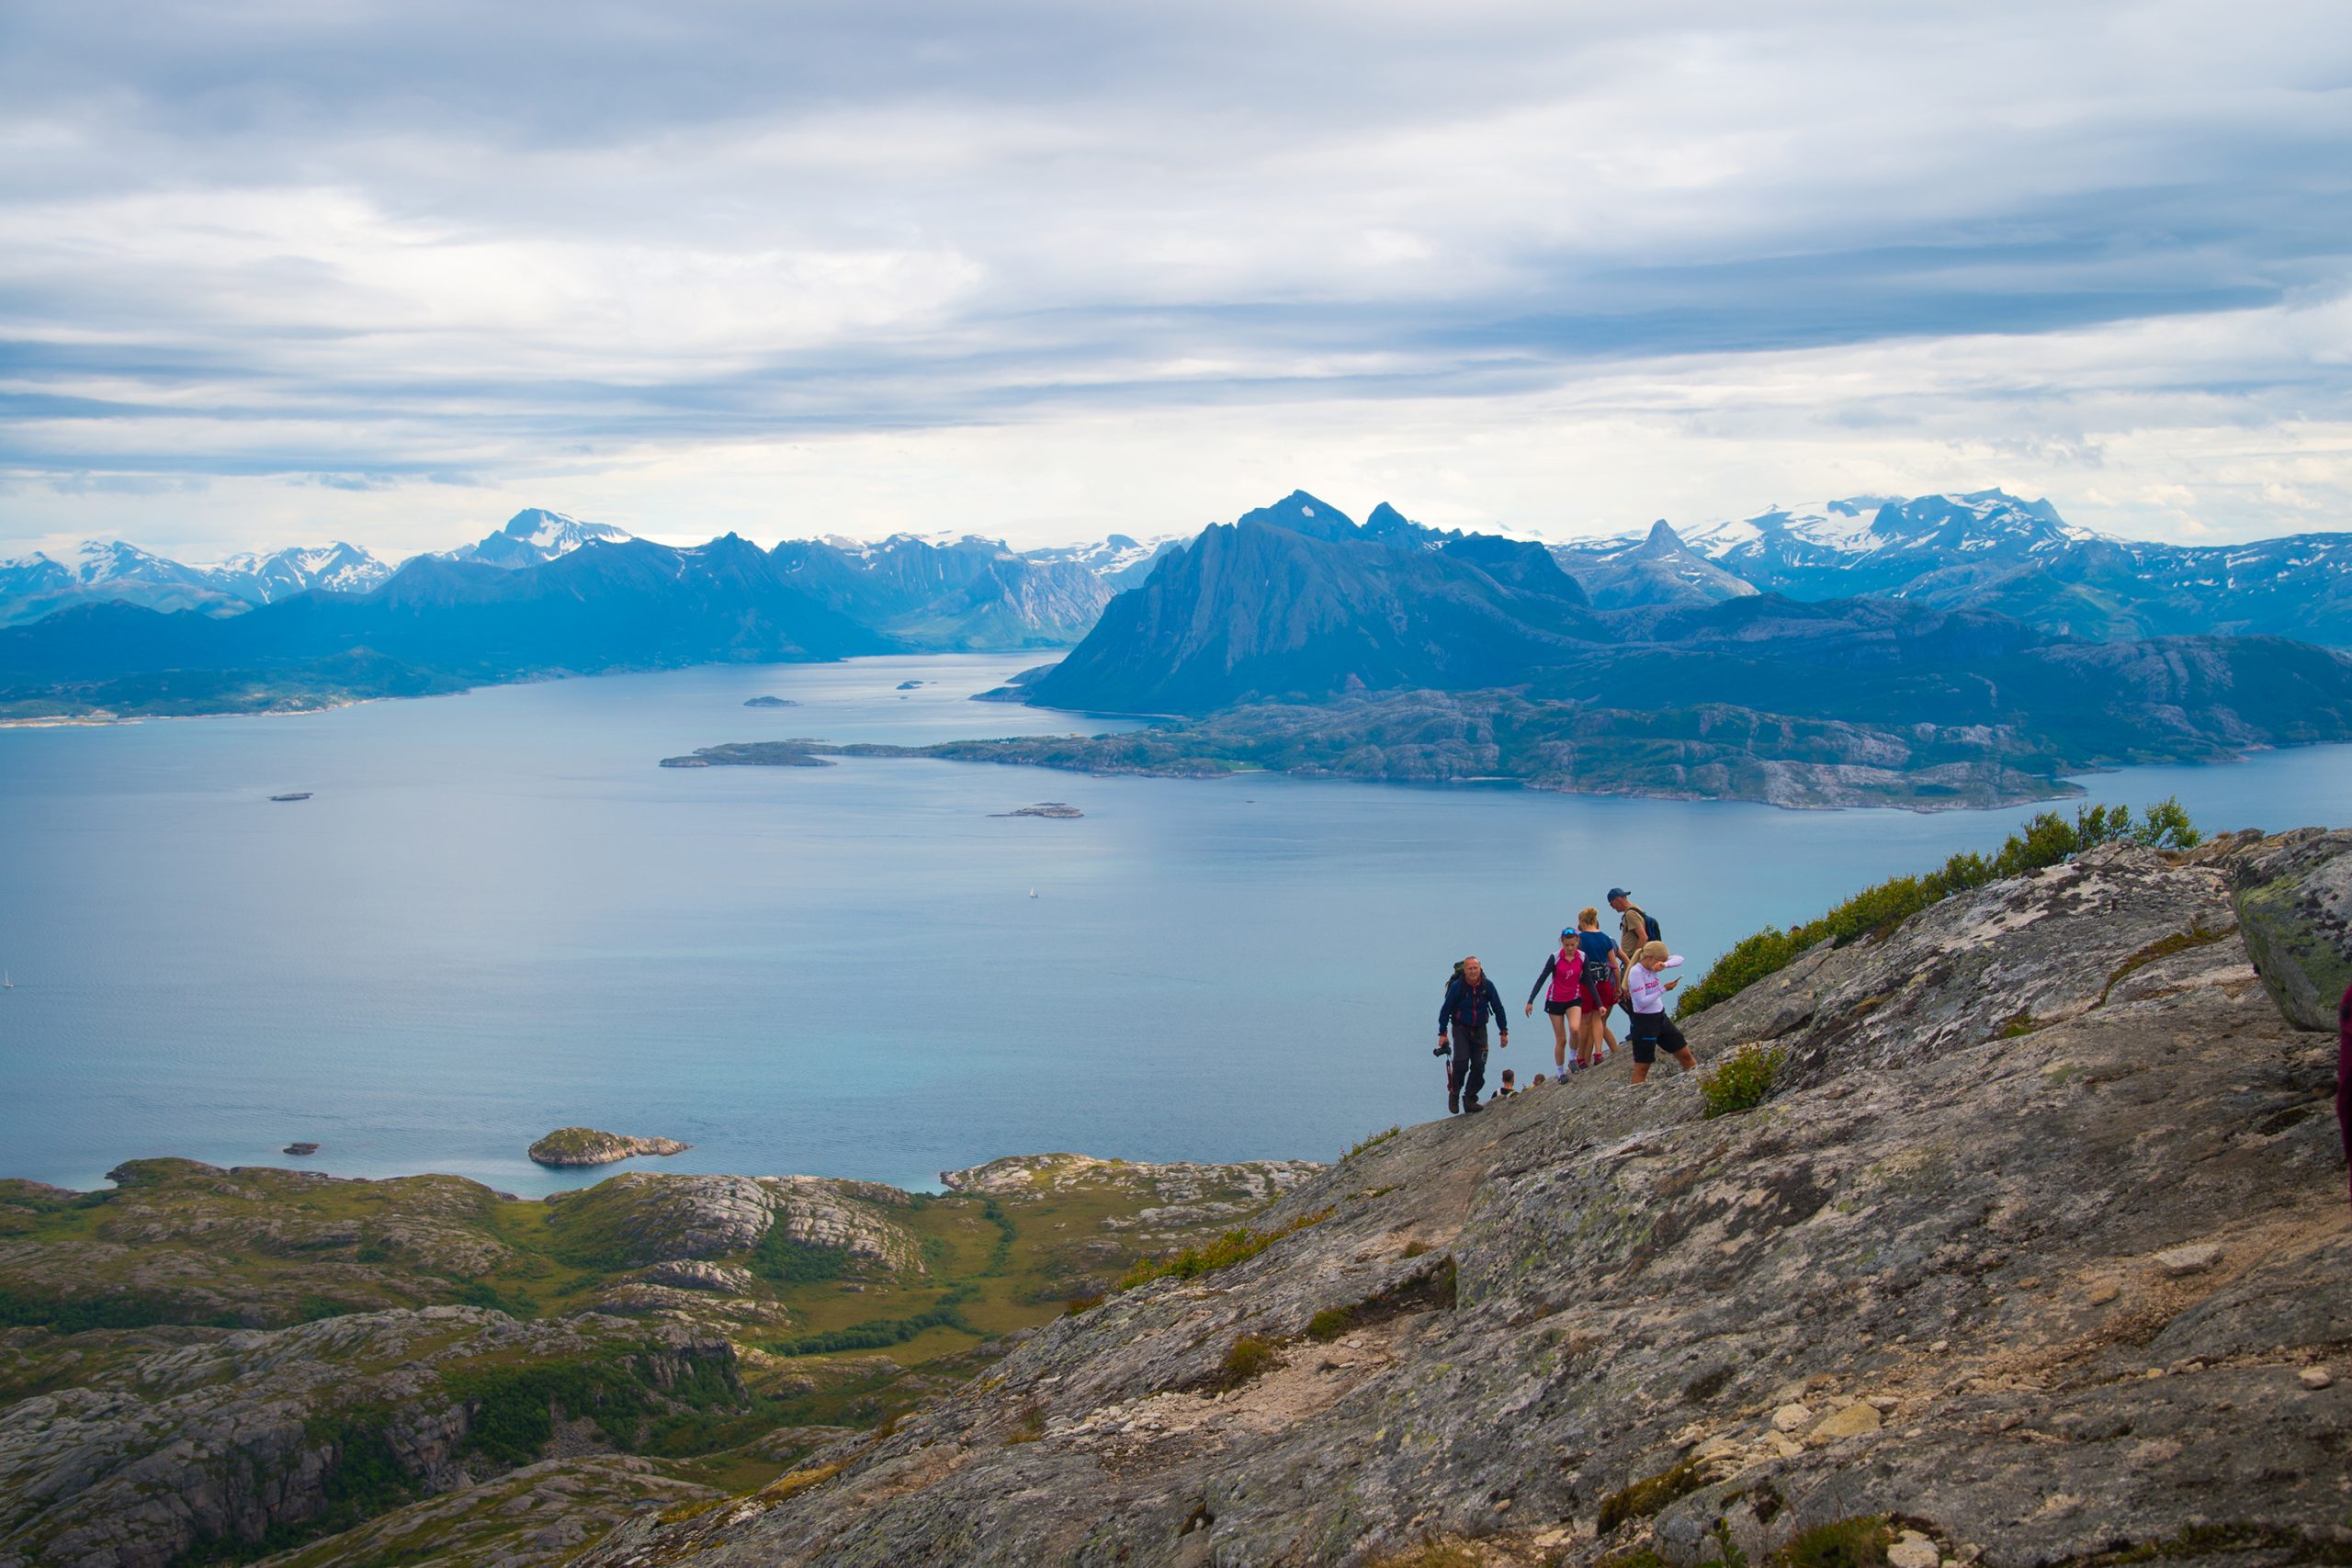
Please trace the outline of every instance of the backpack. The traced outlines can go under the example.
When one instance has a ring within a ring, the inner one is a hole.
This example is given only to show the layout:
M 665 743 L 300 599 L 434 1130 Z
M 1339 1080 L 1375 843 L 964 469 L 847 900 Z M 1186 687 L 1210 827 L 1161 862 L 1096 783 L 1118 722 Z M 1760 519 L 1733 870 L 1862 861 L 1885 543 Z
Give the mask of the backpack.
M 1582 954 L 1581 977 L 1580 983 L 1583 988 L 1597 997 L 1600 994 L 1600 987 L 1609 980 L 1609 971 L 1606 959 L 1593 955 L 1589 951 L 1584 951 L 1579 942 L 1579 948 Z

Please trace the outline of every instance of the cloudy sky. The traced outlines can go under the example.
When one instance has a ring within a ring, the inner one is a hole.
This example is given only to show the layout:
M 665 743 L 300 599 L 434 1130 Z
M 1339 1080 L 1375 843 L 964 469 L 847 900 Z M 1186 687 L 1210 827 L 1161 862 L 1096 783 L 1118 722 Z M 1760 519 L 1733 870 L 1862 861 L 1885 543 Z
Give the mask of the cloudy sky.
M 1569 536 L 1839 494 L 2009 486 L 2117 533 L 2217 540 L 2352 525 L 2352 36 L 2339 2 L 2210 4 L 1549 3 L 717 3 L 9 0 L 0 33 L 0 553 L 106 534 L 186 556 L 344 536 L 392 555 L 474 537 L 522 504 L 544 504 L 664 537 L 975 529 L 1024 542 L 1189 530 L 1302 486 L 1359 513 L 1384 497 L 1424 520 Z

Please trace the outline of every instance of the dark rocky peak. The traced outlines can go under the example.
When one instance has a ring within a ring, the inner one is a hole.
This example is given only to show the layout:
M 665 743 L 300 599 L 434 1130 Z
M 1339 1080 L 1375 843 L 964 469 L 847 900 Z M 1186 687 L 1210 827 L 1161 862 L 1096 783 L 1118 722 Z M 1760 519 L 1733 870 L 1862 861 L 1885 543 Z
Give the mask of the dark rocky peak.
M 1310 538 L 1331 540 L 1360 538 L 1362 530 L 1344 513 L 1304 491 L 1296 491 L 1269 506 L 1254 509 L 1237 519 L 1237 526 L 1254 525 L 1285 529 Z
M 1588 603 L 1584 590 L 1562 569 L 1546 547 L 1537 542 L 1513 540 L 1496 535 L 1471 534 L 1450 540 L 1439 548 L 1442 556 L 1476 568 L 1491 579 L 1509 587 L 1581 606 Z
M 1389 503 L 1383 502 L 1367 516 L 1361 531 L 1364 537 L 1380 540 L 1397 547 L 1436 548 L 1449 541 L 1464 537 L 1461 530 L 1440 530 L 1408 518 Z

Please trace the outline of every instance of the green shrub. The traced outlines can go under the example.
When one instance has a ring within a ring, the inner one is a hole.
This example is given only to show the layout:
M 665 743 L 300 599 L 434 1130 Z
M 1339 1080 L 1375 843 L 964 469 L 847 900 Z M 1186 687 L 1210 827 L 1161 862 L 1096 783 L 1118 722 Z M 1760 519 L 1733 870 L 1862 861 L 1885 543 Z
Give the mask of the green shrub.
M 1883 1568 L 1894 1533 L 1888 1520 L 1882 1517 L 1858 1517 L 1815 1527 L 1792 1537 L 1774 1560 L 1779 1568 Z
M 521 1292 L 502 1292 L 486 1280 L 473 1280 L 459 1283 L 453 1295 L 455 1303 L 500 1311 L 519 1320 L 526 1320 L 537 1316 L 537 1303 Z
M 820 1283 L 840 1279 L 850 1270 L 854 1255 L 846 1248 L 805 1244 L 788 1237 L 783 1224 L 771 1222 L 746 1261 L 753 1274 L 779 1284 Z
M 1720 1060 L 1713 1071 L 1702 1076 L 1700 1087 L 1706 1117 L 1711 1118 L 1753 1109 L 1769 1097 L 1786 1055 L 1783 1047 L 1749 1043 Z
M 997 1199 L 989 1197 L 983 1203 L 983 1217 L 999 1228 L 999 1235 L 988 1261 L 979 1271 L 982 1277 L 997 1277 L 1004 1275 L 1010 1267 L 1012 1247 L 1017 1237 L 1017 1228 Z
M 2038 814 L 1989 857 L 1970 851 L 1953 855 L 1938 870 L 1919 875 L 1902 875 L 1866 888 L 1814 920 L 1786 929 L 1766 928 L 1736 943 L 1696 983 L 1682 990 L 1677 1016 L 1690 1017 L 1781 970 L 1826 938 L 1842 945 L 1885 931 L 1952 894 L 2058 863 L 2102 843 L 2121 842 L 2173 850 L 2192 848 L 2202 837 L 2175 796 L 2147 807 L 2143 818 L 2135 825 L 2129 807 L 2080 807 L 2072 824 L 2053 811 Z
M 1237 1389 L 1254 1380 L 1278 1364 L 1280 1358 L 1279 1346 L 1274 1339 L 1252 1333 L 1245 1333 L 1236 1337 L 1223 1359 L 1214 1382 L 1219 1391 Z
M 0 1327 L 45 1327 L 67 1335 L 102 1329 L 132 1329 L 170 1324 L 233 1328 L 242 1325 L 236 1314 L 199 1312 L 188 1303 L 167 1296 L 127 1294 L 74 1298 L 37 1296 L 0 1288 Z
M 973 1295 L 975 1288 L 967 1284 L 950 1291 L 939 1303 L 925 1311 L 899 1318 L 876 1320 L 838 1330 L 805 1335 L 767 1347 L 778 1356 L 795 1357 L 886 1348 L 909 1342 L 926 1331 L 943 1327 L 975 1335 L 980 1333 L 963 1314 L 960 1306 Z
M 1309 1319 L 1306 1330 L 1308 1337 L 1318 1341 L 1333 1340 L 1347 1333 L 1354 1325 L 1356 1314 L 1351 1307 L 1336 1307 L 1320 1310 Z
M 1079 1316 L 1099 1305 L 1106 1299 L 1105 1293 L 1097 1292 L 1070 1298 L 1064 1303 L 1062 1315 L 1072 1317 Z
M 1341 1164 L 1400 1134 L 1401 1126 L 1393 1125 L 1385 1131 L 1370 1134 L 1349 1148 L 1342 1157 Z
M 1596 1528 L 1603 1537 L 1629 1520 L 1652 1517 L 1668 1505 L 1706 1485 L 1711 1475 L 1707 1467 L 1696 1460 L 1687 1460 L 1660 1473 L 1638 1481 L 1606 1498 L 1601 1505 Z
M 1242 1263 L 1262 1252 L 1275 1241 L 1328 1219 L 1335 1210 L 1329 1207 L 1303 1215 L 1277 1230 L 1265 1233 L 1243 1226 L 1229 1230 L 1211 1241 L 1163 1258 L 1138 1261 L 1121 1277 L 1113 1289 L 1121 1292 L 1161 1278 L 1191 1279 Z

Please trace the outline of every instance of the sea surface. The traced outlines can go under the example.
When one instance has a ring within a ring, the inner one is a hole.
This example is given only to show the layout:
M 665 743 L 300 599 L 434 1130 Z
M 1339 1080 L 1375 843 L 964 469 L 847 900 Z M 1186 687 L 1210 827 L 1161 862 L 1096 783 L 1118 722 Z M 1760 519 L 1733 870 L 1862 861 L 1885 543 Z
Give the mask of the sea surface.
M 1035 659 L 950 656 L 605 676 L 288 716 L 0 731 L 0 1173 L 87 1189 L 130 1156 L 285 1165 L 288 1140 L 320 1142 L 313 1167 L 352 1176 L 451 1170 L 526 1195 L 611 1174 L 543 1172 L 523 1157 L 532 1138 L 567 1123 L 684 1139 L 696 1147 L 653 1168 L 848 1176 L 930 1187 L 940 1171 L 1009 1154 L 1068 1149 L 1141 1159 L 1334 1156 L 1367 1132 L 1442 1112 L 1434 1014 L 1453 960 L 1481 953 L 1516 1008 L 1561 926 L 1615 883 L 1631 886 L 1696 969 L 1758 925 L 1804 919 L 1868 882 L 1994 843 L 2033 808 L 1928 816 L 1283 780 L 1159 781 L 923 761 L 852 761 L 826 769 L 660 770 L 659 758 L 724 741 L 796 737 L 903 741 L 1109 728 L 1106 722 L 967 701 Z M 2352 747 L 2273 752 L 2236 765 L 2138 769 L 2089 780 L 2097 797 L 2141 804 L 2176 792 L 2208 829 L 2352 824 Z M 1539 1012 L 1491 1066 L 1549 1070 L 1549 1033 Z M 1080 821 L 998 816 L 1047 799 L 1079 806 Z M 804 705 L 749 710 L 761 693 Z

